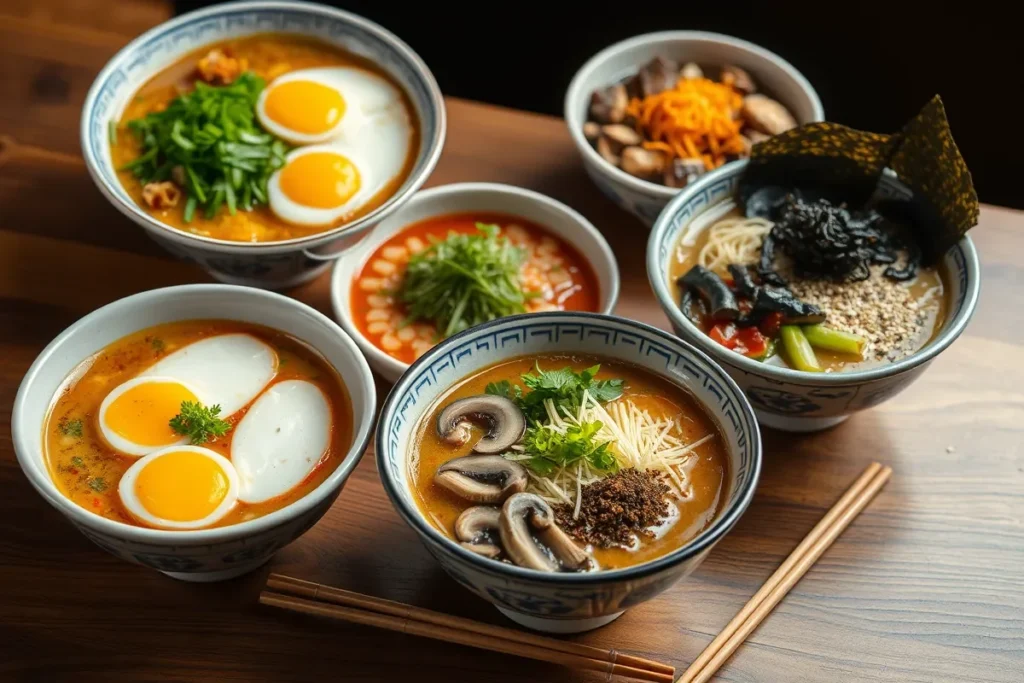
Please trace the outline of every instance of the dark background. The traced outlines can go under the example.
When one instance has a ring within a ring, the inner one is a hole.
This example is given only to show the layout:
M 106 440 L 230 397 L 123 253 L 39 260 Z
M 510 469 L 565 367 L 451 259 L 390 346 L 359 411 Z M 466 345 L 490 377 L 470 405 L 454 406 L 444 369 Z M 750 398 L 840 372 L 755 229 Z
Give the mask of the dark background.
M 445 94 L 561 116 L 564 91 L 576 70 L 593 54 L 612 43 L 637 34 L 670 29 L 708 30 L 734 35 L 763 46 L 787 59 L 810 80 L 821 98 L 828 120 L 875 132 L 894 132 L 934 94 L 942 95 L 957 143 L 970 167 L 982 201 L 1024 209 L 1024 163 L 1024 43 L 1019 22 L 1010 16 L 1009 3 L 964 2 L 948 7 L 935 3 L 890 1 L 800 2 L 768 2 L 665 0 L 658 2 L 508 2 L 504 3 L 392 2 L 380 0 L 335 0 L 329 3 L 372 19 L 402 37 L 431 67 Z M 177 5 L 181 11 L 212 3 L 181 0 Z M 494 141 L 500 158 L 500 145 L 512 142 Z

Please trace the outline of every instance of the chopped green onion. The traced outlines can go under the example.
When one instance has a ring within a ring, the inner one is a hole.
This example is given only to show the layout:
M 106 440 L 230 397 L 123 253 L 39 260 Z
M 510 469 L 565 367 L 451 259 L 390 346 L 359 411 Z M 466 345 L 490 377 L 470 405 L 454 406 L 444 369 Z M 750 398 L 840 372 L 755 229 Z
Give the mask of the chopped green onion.
M 799 326 L 793 325 L 783 325 L 780 329 L 780 335 L 787 360 L 791 366 L 798 370 L 808 372 L 818 372 L 822 370 L 813 349 Z
M 862 336 L 826 327 L 821 324 L 803 326 L 802 332 L 812 347 L 825 350 L 854 355 L 862 358 L 866 339 Z

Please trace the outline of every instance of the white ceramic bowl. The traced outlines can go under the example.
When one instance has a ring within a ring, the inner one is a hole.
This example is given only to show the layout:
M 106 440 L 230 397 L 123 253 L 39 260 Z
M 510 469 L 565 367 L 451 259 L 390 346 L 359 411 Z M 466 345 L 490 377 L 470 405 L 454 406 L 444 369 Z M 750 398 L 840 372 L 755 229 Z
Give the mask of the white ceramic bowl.
M 815 431 L 838 424 L 855 412 L 877 405 L 899 393 L 921 375 L 933 359 L 953 342 L 965 328 L 976 307 L 980 285 L 980 273 L 976 251 L 970 238 L 965 237 L 945 254 L 942 264 L 948 277 L 943 278 L 950 304 L 946 320 L 938 334 L 920 350 L 895 362 L 864 370 L 832 373 L 807 373 L 749 359 L 714 342 L 683 315 L 674 294 L 669 275 L 670 258 L 680 238 L 691 223 L 706 212 L 713 211 L 718 215 L 733 205 L 738 183 L 747 163 L 742 161 L 719 168 L 683 190 L 668 206 L 654 225 L 647 248 L 647 266 L 651 287 L 678 335 L 707 353 L 725 369 L 746 393 L 762 425 L 789 431 Z M 883 198 L 911 198 L 912 192 L 891 173 L 883 176 L 877 194 Z
M 751 407 L 738 387 L 719 366 L 692 345 L 645 324 L 611 316 L 576 312 L 553 312 L 512 316 L 480 325 L 445 340 L 414 363 L 393 388 L 382 410 L 376 433 L 377 469 L 395 508 L 452 578 L 475 594 L 493 603 L 504 615 L 529 628 L 558 633 L 582 632 L 611 622 L 626 609 L 651 599 L 691 573 L 736 523 L 752 500 L 761 468 L 761 439 Z M 632 567 L 589 573 L 545 573 L 483 558 L 445 536 L 424 518 L 410 490 L 408 461 L 417 425 L 438 398 L 463 379 L 498 362 L 525 355 L 587 353 L 637 365 L 691 393 L 717 423 L 727 444 L 731 476 L 727 503 L 710 526 L 685 545 L 661 557 Z
M 704 65 L 732 64 L 748 71 L 761 89 L 785 105 L 800 124 L 824 120 L 824 110 L 816 92 L 804 76 L 780 56 L 749 42 L 721 34 L 696 31 L 666 31 L 637 36 L 617 43 L 599 52 L 580 68 L 571 82 L 564 100 L 564 116 L 574 143 L 582 157 L 586 172 L 603 193 L 622 208 L 634 214 L 647 225 L 651 225 L 667 204 L 680 190 L 644 180 L 631 175 L 603 159 L 581 132 L 587 117 L 592 91 L 621 81 L 659 55 L 682 63 L 693 62 Z
M 442 95 L 428 67 L 403 41 L 375 23 L 346 12 L 320 4 L 283 1 L 256 1 L 221 4 L 179 16 L 141 35 L 116 54 L 98 75 L 86 98 L 81 117 L 81 138 L 85 163 L 96 185 L 111 203 L 171 253 L 200 265 L 220 281 L 276 289 L 286 288 L 307 281 L 326 269 L 337 255 L 358 242 L 372 226 L 399 208 L 427 180 L 440 155 L 445 137 L 446 117 Z M 420 124 L 420 145 L 414 167 L 405 182 L 382 206 L 355 221 L 319 234 L 277 242 L 250 243 L 221 240 L 186 233 L 163 224 L 137 205 L 122 187 L 111 159 L 108 124 L 119 119 L 125 107 L 140 87 L 162 69 L 202 46 L 230 39 L 267 32 L 293 34 L 316 38 L 371 60 L 393 77 L 410 98 Z
M 409 366 L 384 353 L 362 334 L 351 315 L 351 289 L 356 275 L 367 258 L 385 241 L 409 225 L 433 217 L 466 212 L 494 212 L 517 216 L 540 225 L 575 247 L 593 268 L 600 288 L 600 313 L 611 313 L 618 299 L 620 280 L 616 260 L 604 237 L 587 219 L 566 205 L 542 194 L 514 186 L 488 183 L 460 183 L 432 188 L 418 193 L 400 210 L 379 224 L 362 244 L 340 257 L 332 275 L 331 296 L 335 317 L 364 353 L 372 367 L 389 382 L 395 382 Z
M 25 376 L 18 391 L 11 420 L 14 447 L 21 468 L 38 493 L 98 546 L 123 559 L 156 569 L 176 578 L 193 581 L 216 581 L 240 575 L 265 563 L 274 552 L 307 531 L 330 507 L 367 447 L 375 414 L 376 398 L 371 372 L 354 343 L 329 318 L 302 303 L 280 295 L 251 288 L 226 285 L 187 285 L 148 291 L 116 301 L 89 314 L 64 331 L 42 351 Z M 258 519 L 213 529 L 178 531 L 143 528 L 107 519 L 80 507 L 60 493 L 51 478 L 44 460 L 42 437 L 45 417 L 59 386 L 78 364 L 118 339 L 145 328 L 169 322 L 202 318 L 239 320 L 268 326 L 295 336 L 320 353 L 339 374 L 349 394 L 353 410 L 353 443 L 336 470 L 317 488 L 292 504 Z

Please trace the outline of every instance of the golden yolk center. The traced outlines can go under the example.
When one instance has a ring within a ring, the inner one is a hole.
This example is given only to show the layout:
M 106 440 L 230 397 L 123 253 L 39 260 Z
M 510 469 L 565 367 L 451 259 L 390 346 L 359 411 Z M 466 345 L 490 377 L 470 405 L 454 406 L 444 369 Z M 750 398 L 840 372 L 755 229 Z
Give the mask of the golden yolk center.
M 343 205 L 360 189 L 361 175 L 355 165 L 346 156 L 333 152 L 312 152 L 295 157 L 282 169 L 280 177 L 280 186 L 285 195 L 294 202 L 303 206 L 322 209 L 330 209 Z
M 324 133 L 332 129 L 343 118 L 347 104 L 339 91 L 317 82 L 304 80 L 293 80 L 271 87 L 264 102 L 265 113 L 274 122 L 297 133 L 314 135 Z
M 180 412 L 181 402 L 186 401 L 198 401 L 197 397 L 183 385 L 170 382 L 144 382 L 127 390 L 110 403 L 105 415 L 106 426 L 122 437 L 136 444 L 144 446 L 157 446 L 171 444 L 182 437 L 170 428 L 169 421 Z
M 174 451 L 156 458 L 139 473 L 135 486 L 138 498 L 144 508 L 153 515 L 165 520 L 183 522 L 199 520 L 211 514 L 224 499 L 229 489 L 229 481 L 221 466 L 209 457 L 192 451 Z

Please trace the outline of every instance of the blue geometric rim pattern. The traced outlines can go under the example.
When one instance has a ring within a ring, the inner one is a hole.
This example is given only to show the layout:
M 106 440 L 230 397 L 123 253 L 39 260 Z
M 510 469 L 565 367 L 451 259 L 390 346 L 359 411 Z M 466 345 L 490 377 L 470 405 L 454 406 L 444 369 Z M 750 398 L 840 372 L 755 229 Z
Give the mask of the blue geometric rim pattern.
M 150 63 L 155 56 L 181 54 L 215 41 L 224 35 L 237 36 L 263 32 L 294 33 L 319 36 L 329 41 L 344 43 L 344 39 L 352 39 L 346 46 L 350 51 L 370 55 L 377 64 L 398 78 L 418 107 L 424 144 L 429 140 L 428 132 L 436 130 L 438 124 L 430 107 L 423 105 L 431 101 L 431 94 L 394 48 L 378 36 L 333 18 L 311 14 L 315 7 L 307 8 L 262 10 L 239 8 L 225 8 L 215 15 L 199 17 L 156 33 L 123 57 L 122 64 L 107 75 L 88 114 L 88 152 L 113 190 L 127 203 L 134 204 L 118 180 L 112 165 L 100 161 L 108 158 L 109 144 L 108 127 L 113 103 L 127 100 L 121 91 L 129 87 L 134 92 L 144 80 L 136 77 L 139 72 L 150 76 Z
M 378 424 L 378 464 L 388 471 L 381 473 L 389 492 L 415 511 L 416 505 L 404 485 L 405 453 L 400 450 L 403 432 L 414 429 L 423 410 L 415 410 L 423 402 L 430 403 L 440 394 L 474 371 L 480 363 L 473 359 L 499 349 L 502 355 L 496 362 L 532 353 L 584 351 L 645 367 L 688 389 L 702 401 L 713 406 L 726 435 L 735 435 L 737 454 L 736 475 L 724 519 L 741 498 L 750 494 L 749 486 L 759 470 L 757 460 L 760 448 L 756 421 L 742 393 L 723 372 L 698 351 L 658 330 L 605 316 L 548 313 L 502 319 L 468 331 L 429 353 L 411 367 L 392 392 Z

